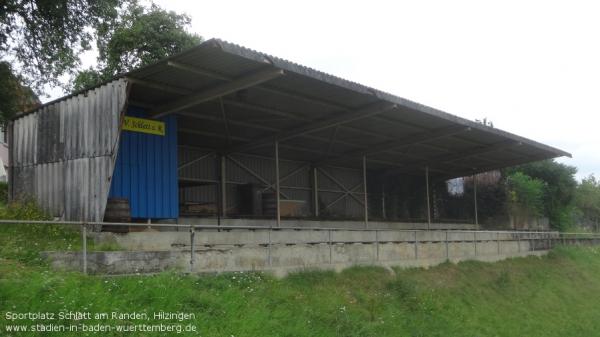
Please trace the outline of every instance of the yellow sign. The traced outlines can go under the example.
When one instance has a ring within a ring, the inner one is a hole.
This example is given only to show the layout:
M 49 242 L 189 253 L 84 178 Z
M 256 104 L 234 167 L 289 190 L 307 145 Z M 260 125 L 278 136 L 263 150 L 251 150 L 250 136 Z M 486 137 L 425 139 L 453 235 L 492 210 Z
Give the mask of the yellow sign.
M 145 133 L 163 136 L 165 135 L 165 123 L 160 121 L 127 116 L 125 115 L 123 125 L 123 130 Z

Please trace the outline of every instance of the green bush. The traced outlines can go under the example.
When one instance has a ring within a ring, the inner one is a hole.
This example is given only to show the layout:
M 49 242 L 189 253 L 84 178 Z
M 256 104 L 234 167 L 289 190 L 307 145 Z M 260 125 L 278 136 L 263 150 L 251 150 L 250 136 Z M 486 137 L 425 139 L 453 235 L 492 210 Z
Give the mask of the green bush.
M 20 223 L 16 224 L 0 224 L 0 258 L 14 259 L 27 264 L 39 264 L 43 263 L 40 252 L 45 251 L 58 250 L 67 251 L 80 249 L 81 245 L 81 238 L 79 232 L 76 228 L 63 225 L 25 224 Z M 51 218 L 37 206 L 35 202 L 29 201 L 20 203 L 11 203 L 4 207 L 0 207 L 0 219 L 7 220 L 51 220 Z
M 5 182 L 0 182 L 0 204 L 4 205 L 8 203 L 8 184 Z
M 582 220 L 586 220 L 592 223 L 594 223 L 600 219 L 600 179 L 598 179 L 593 175 L 591 175 L 586 178 L 582 179 L 581 183 L 577 187 L 575 195 L 575 204 L 577 208 L 577 215 Z
M 0 219 L 11 220 L 49 220 L 51 219 L 44 211 L 40 209 L 34 201 L 26 201 L 22 202 L 17 202 L 11 203 L 4 207 L 0 208 Z
M 534 179 L 544 182 L 543 195 L 543 215 L 548 217 L 552 228 L 562 230 L 570 225 L 572 217 L 572 204 L 576 193 L 577 183 L 575 176 L 577 169 L 574 167 L 559 163 L 552 160 L 546 160 L 523 165 L 508 169 L 508 173 L 520 172 Z
M 542 213 L 544 205 L 543 201 L 544 193 L 544 184 L 541 180 L 533 178 L 521 172 L 516 172 L 511 174 L 507 178 L 507 188 L 509 205 L 514 212 L 512 213 L 525 213 L 531 216 L 538 216 Z

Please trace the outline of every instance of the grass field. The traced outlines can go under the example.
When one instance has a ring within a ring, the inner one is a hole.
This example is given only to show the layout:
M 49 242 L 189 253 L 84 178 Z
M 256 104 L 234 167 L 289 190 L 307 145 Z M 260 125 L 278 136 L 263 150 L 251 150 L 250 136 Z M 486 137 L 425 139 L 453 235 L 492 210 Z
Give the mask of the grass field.
M 183 336 L 416 336 L 600 336 L 600 248 L 557 248 L 546 257 L 517 258 L 497 263 L 466 262 L 456 265 L 448 263 L 434 268 L 398 270 L 393 274 L 383 269 L 366 267 L 348 269 L 342 273 L 305 271 L 280 280 L 264 274 L 247 273 L 195 276 L 167 273 L 149 276 L 105 277 L 52 271 L 36 257 L 36 251 L 67 245 L 75 246 L 78 233 L 59 228 L 40 235 L 34 226 L 20 232 L 13 228 L 0 230 L 0 336 L 162 336 L 176 333 L 120 332 L 87 333 L 77 332 L 46 333 L 36 332 L 5 332 L 8 326 L 51 322 L 7 319 L 15 313 L 59 312 L 120 313 L 136 312 L 152 314 L 159 311 L 192 313 L 195 317 L 181 322 L 182 326 L 194 325 L 199 332 L 177 334 Z M 122 326 L 141 323 L 156 324 L 178 324 L 177 320 L 141 320 L 109 317 L 82 321 L 55 319 L 50 323 Z

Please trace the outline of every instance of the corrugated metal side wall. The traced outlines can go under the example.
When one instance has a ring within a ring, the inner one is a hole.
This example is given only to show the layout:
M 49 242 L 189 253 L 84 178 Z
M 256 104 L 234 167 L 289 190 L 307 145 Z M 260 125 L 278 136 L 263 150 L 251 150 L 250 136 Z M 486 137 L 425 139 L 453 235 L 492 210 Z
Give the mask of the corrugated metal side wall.
M 357 202 L 363 198 L 362 174 L 361 170 L 332 167 L 320 168 L 318 176 L 319 194 L 321 213 L 334 217 L 349 218 L 362 217 L 364 208 L 361 203 Z M 179 196 L 181 202 L 217 203 L 218 193 L 217 189 L 219 178 L 217 170 L 219 166 L 218 157 L 207 150 L 193 148 L 179 147 L 179 166 L 200 157 L 207 155 L 205 158 L 179 170 L 179 177 L 185 179 L 191 179 L 213 184 L 202 186 L 188 187 L 180 189 Z M 237 189 L 239 185 L 251 183 L 262 187 L 264 191 L 269 190 L 268 184 L 273 184 L 275 180 L 275 172 L 274 159 L 265 157 L 241 154 L 232 154 L 226 162 L 227 198 L 227 207 L 229 215 L 237 212 L 239 199 Z M 285 160 L 280 160 L 280 169 L 282 200 L 298 200 L 305 201 L 309 212 L 312 208 L 312 175 L 309 163 Z M 347 189 L 352 190 L 354 197 L 345 193 L 344 189 L 331 179 L 331 176 Z
M 120 118 L 125 108 L 127 100 L 127 84 L 125 80 L 119 79 L 86 92 L 43 107 L 14 121 L 12 129 L 11 156 L 11 169 L 12 197 L 16 199 L 32 198 L 53 216 L 66 220 L 101 221 L 103 217 L 109 190 L 111 176 L 113 172 L 115 155 L 118 148 Z
M 129 200 L 132 218 L 155 219 L 170 219 L 177 218 L 179 214 L 178 206 L 177 185 L 177 132 L 176 117 L 172 115 L 161 119 L 165 124 L 165 136 L 129 131 L 123 131 L 121 136 L 120 145 L 110 190 L 109 197 L 125 198 Z M 142 108 L 129 107 L 127 115 L 138 117 L 148 117 Z

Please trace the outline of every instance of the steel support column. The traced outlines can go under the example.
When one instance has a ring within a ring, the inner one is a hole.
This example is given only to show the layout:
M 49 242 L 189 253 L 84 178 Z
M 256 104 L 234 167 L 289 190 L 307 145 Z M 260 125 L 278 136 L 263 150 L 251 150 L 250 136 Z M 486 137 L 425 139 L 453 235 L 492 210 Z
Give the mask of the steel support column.
M 425 168 L 425 178 L 426 188 L 426 192 L 427 220 L 427 227 L 428 231 L 430 229 L 431 221 L 430 199 L 429 182 L 429 169 L 427 165 Z
M 280 179 L 279 166 L 279 142 L 275 140 L 275 174 L 276 196 L 276 215 L 277 227 L 281 227 L 280 201 L 280 184 L 279 177 Z
M 227 197 L 226 192 L 227 188 L 226 177 L 226 166 L 227 156 L 223 155 L 221 155 L 220 160 L 220 182 L 219 186 L 221 191 L 220 195 L 221 199 L 220 201 L 221 205 L 221 215 L 223 218 L 226 217 L 227 213 L 226 211 L 227 207 Z
M 386 213 L 385 196 L 385 186 L 386 185 L 382 184 L 382 200 L 381 198 L 382 206 L 382 217 L 385 221 L 386 217 Z
M 315 217 L 319 217 L 319 210 L 318 189 L 318 169 L 315 167 L 312 168 L 313 178 L 313 207 L 314 215 Z
M 477 230 L 479 229 L 478 214 L 477 195 L 477 175 L 473 175 L 473 179 L 474 199 L 474 217 L 475 225 Z
M 366 163 L 366 156 L 363 156 L 363 161 L 362 165 L 363 171 L 363 182 L 364 202 L 364 216 L 365 228 L 368 228 L 368 203 L 367 188 L 367 184 Z

